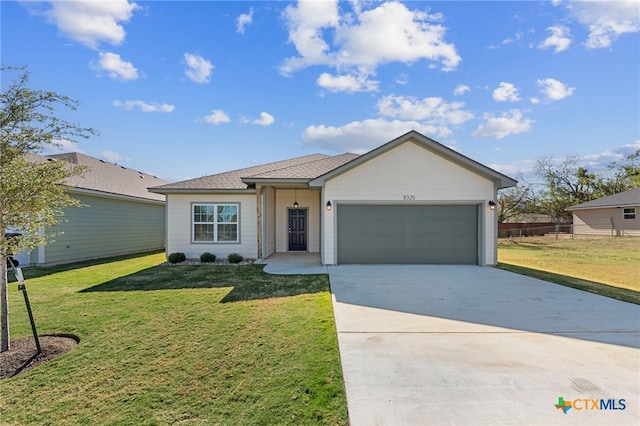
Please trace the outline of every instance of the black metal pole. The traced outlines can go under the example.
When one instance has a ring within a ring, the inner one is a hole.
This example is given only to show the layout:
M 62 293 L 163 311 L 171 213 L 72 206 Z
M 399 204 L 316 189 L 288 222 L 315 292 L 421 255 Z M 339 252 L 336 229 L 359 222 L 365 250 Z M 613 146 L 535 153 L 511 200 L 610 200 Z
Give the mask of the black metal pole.
M 41 354 L 42 351 L 36 327 L 35 321 L 33 317 L 32 311 L 29 300 L 27 291 L 26 286 L 22 277 L 22 273 L 17 268 L 9 258 L 9 260 L 20 283 L 17 288 L 22 291 L 28 313 L 33 334 L 36 345 L 37 350 L 37 354 Z
M 21 283 L 17 288 L 23 292 L 25 302 L 27 309 L 30 321 L 32 330 L 36 345 L 37 350 L 37 354 L 42 353 L 38 335 L 30 304 L 27 292 L 26 285 Z

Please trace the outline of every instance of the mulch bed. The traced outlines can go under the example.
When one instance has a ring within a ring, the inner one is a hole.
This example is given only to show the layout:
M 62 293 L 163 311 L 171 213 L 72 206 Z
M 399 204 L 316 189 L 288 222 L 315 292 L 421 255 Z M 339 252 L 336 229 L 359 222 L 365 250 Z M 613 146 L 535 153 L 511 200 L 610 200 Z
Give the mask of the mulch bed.
M 202 262 L 198 259 L 186 259 L 185 261 L 176 263 L 165 262 L 160 265 L 162 266 L 178 266 L 201 265 L 215 265 L 238 266 L 249 265 L 255 263 L 256 259 L 245 259 L 238 263 L 229 263 L 228 259 L 222 258 L 224 259 L 217 259 L 213 262 Z
M 60 356 L 74 349 L 78 344 L 78 339 L 73 336 L 53 336 L 48 335 L 39 337 L 40 345 L 42 350 L 41 354 L 36 355 L 37 351 L 34 338 L 30 337 L 22 338 L 11 341 L 10 350 L 0 353 L 0 380 L 12 377 L 18 374 L 23 373 Z

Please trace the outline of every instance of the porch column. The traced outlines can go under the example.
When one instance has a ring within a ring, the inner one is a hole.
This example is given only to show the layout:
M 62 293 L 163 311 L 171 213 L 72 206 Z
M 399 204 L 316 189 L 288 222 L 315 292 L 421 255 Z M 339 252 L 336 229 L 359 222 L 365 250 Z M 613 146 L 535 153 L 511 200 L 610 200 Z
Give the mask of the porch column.
M 262 245 L 263 237 L 263 229 L 262 222 L 263 224 L 262 211 L 262 188 L 260 185 L 256 185 L 256 195 L 257 217 L 257 253 L 258 259 L 263 259 L 263 243 Z

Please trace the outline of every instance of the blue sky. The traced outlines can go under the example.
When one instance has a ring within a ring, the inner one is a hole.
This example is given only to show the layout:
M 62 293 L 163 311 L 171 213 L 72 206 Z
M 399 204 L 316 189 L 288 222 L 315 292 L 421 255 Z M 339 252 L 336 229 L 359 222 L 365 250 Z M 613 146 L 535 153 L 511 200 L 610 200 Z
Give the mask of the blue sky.
M 175 181 L 313 153 L 365 152 L 413 129 L 501 172 L 535 181 L 531 174 L 536 157 L 576 155 L 589 167 L 597 169 L 640 148 L 640 3 L 633 1 L 435 1 L 358 1 L 342 2 L 230 1 L 138 1 L 1 1 L 2 66 L 29 66 L 32 88 L 54 90 L 82 103 L 76 112 L 60 111 L 62 117 L 99 131 L 101 135 L 64 147 Z M 9 75 L 3 75 L 2 88 L 10 82 Z

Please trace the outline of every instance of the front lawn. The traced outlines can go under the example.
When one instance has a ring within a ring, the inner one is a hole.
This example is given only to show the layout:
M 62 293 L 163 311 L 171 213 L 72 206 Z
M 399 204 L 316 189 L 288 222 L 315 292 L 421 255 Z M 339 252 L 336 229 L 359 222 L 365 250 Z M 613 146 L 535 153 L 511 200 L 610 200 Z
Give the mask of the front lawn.
M 500 240 L 498 246 L 498 267 L 600 294 L 640 304 L 640 238 L 628 237 L 585 238 L 556 240 L 552 238 L 525 238 L 515 239 L 512 243 L 508 240 Z
M 39 269 L 24 269 L 39 334 L 68 333 L 80 337 L 80 344 L 71 352 L 21 375 L 0 382 L 0 408 L 3 423 L 14 424 L 269 424 L 347 424 L 346 405 L 327 275 L 277 276 L 262 273 L 262 266 L 156 266 L 165 259 L 161 253 L 109 262 L 51 269 L 48 274 Z M 30 336 L 30 329 L 21 295 L 15 283 L 9 285 L 12 338 Z

